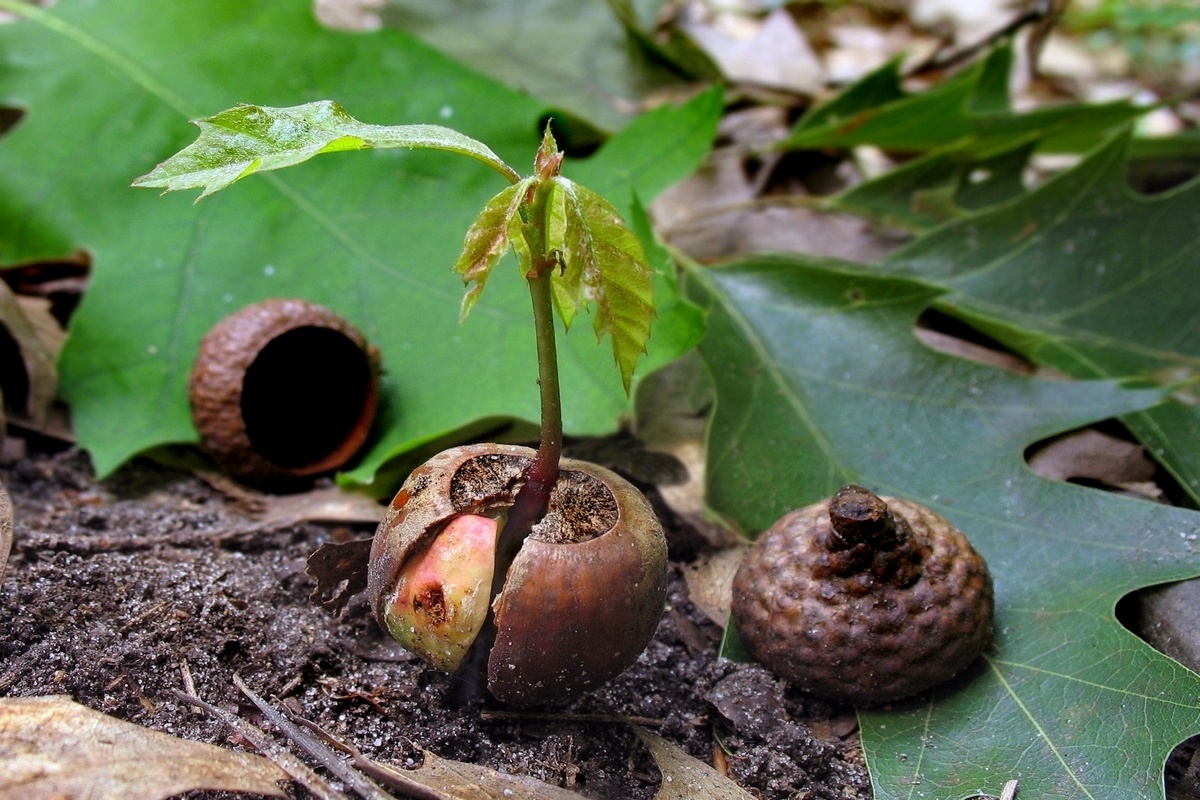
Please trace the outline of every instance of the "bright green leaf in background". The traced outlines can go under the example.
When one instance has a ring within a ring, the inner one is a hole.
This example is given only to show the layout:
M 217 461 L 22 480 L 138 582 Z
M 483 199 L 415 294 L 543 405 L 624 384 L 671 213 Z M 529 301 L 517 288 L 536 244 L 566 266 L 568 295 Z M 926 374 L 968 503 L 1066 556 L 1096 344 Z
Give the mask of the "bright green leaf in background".
M 12 263 L 88 250 L 95 270 L 63 356 L 63 391 L 72 406 L 75 430 L 102 475 L 139 451 L 167 443 L 195 441 L 184 388 L 199 339 L 219 317 L 269 296 L 301 296 L 327 305 L 352 320 L 383 353 L 384 398 L 374 444 L 352 477 L 368 482 L 380 464 L 396 454 L 469 425 L 496 418 L 537 419 L 538 403 L 531 315 L 523 281 L 498 279 L 465 325 L 458 325 L 461 282 L 450 272 L 472 219 L 504 183 L 478 163 L 441 153 L 392 150 L 330 155 L 289 171 L 260 176 L 194 206 L 189 198 L 129 189 L 129 183 L 194 138 L 192 120 L 248 100 L 277 108 L 333 98 L 360 118 L 392 124 L 446 124 L 486 144 L 505 162 L 527 168 L 539 140 L 542 105 L 468 71 L 400 32 L 353 35 L 325 31 L 312 20 L 308 2 L 217 0 L 199 5 L 110 2 L 98 5 L 65 0 L 48 12 L 1 0 L 0 8 L 28 15 L 29 21 L 0 27 L 0 102 L 26 111 L 22 120 L 0 143 L 0 258 Z M 666 107 L 639 119 L 577 171 L 589 187 L 611 198 L 623 214 L 632 209 L 633 191 L 648 199 L 688 172 L 708 150 L 722 103 L 710 92 L 678 108 Z M 592 337 L 575 335 L 560 347 L 565 425 L 573 434 L 609 432 L 629 408 L 610 356 Z M 671 281 L 656 280 L 659 314 L 644 371 L 689 349 L 700 333 L 697 316 L 671 295 Z
M 716 382 L 717 400 L 709 437 L 709 501 L 755 534 L 790 509 L 817 501 L 848 481 L 925 503 L 968 534 L 993 571 L 997 595 L 996 643 L 968 674 L 911 702 L 860 714 L 863 743 L 878 798 L 965 798 L 983 791 L 997 797 L 1008 780 L 1019 780 L 1019 797 L 1126 800 L 1162 797 L 1163 760 L 1176 743 L 1200 730 L 1200 678 L 1150 648 L 1115 621 L 1117 599 L 1138 587 L 1196 575 L 1200 514 L 1038 478 L 1024 464 L 1021 453 L 1032 442 L 1093 421 L 1153 406 L 1162 392 L 1129 390 L 1110 382 L 1055 382 L 1016 375 L 930 351 L 913 335 L 917 316 L 943 293 L 932 284 L 831 263 L 762 258 L 688 274 L 689 288 L 711 311 L 703 353 Z

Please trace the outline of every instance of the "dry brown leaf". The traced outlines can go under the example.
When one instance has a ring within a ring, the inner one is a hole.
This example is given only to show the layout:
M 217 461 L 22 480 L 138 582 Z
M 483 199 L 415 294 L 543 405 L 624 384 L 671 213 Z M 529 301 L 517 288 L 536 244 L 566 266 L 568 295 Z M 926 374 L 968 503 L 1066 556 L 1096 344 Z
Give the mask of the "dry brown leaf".
M 377 524 L 387 508 L 368 496 L 336 486 L 322 487 L 299 493 L 279 495 L 262 492 L 244 485 L 221 473 L 197 469 L 195 474 L 238 506 L 243 513 L 255 519 L 252 530 L 271 531 L 308 522 Z
M 732 599 L 732 584 L 735 574 L 745 555 L 747 547 L 741 546 L 724 549 L 704 556 L 686 567 L 684 574 L 690 600 L 716 624 L 724 628 L 729 618 Z
M 16 299 L 36 336 L 52 357 L 56 360 L 66 340 L 66 332 L 52 312 L 52 301 L 45 297 L 35 297 L 17 294 Z
M 757 188 L 746 173 L 742 154 L 734 150 L 714 151 L 703 168 L 662 194 L 651 208 L 662 235 L 668 242 L 702 263 L 721 261 L 752 253 L 800 253 L 866 263 L 877 261 L 897 246 L 897 241 L 881 234 L 867 221 L 852 215 L 819 210 L 822 200 L 797 194 L 780 197 L 757 198 Z
M 1060 437 L 1035 452 L 1029 459 L 1029 467 L 1039 475 L 1061 481 L 1072 479 L 1092 480 L 1140 494 L 1155 497 L 1161 495 L 1161 490 L 1151 482 L 1156 472 L 1156 465 L 1147 456 L 1141 445 L 1114 437 L 1094 429 L 1086 429 Z
M 978 363 L 996 367 L 1021 374 L 1033 374 L 1034 368 L 1030 363 L 1013 354 L 1000 350 L 989 348 L 970 341 L 919 325 L 915 330 L 916 337 L 932 350 L 956 356 Z
M 334 486 L 293 495 L 265 495 L 265 509 L 258 522 L 268 528 L 283 528 L 306 522 L 351 523 L 377 524 L 387 508 L 369 497 Z
M 739 539 L 735 532 L 710 518 L 704 502 L 704 439 L 707 427 L 707 417 L 713 398 L 707 371 L 694 353 L 648 376 L 639 395 L 637 414 L 637 437 L 649 451 L 666 454 L 686 473 L 682 480 L 657 483 L 659 495 L 681 523 L 695 533 L 707 547 L 725 548 Z
M 0 321 L 18 348 L 28 386 L 25 398 L 8 398 L 9 405 L 23 409 L 28 417 L 36 424 L 43 423 L 58 391 L 58 380 L 54 356 L 39 337 L 37 331 L 26 315 L 21 304 L 6 283 L 0 282 Z
M 812 96 L 820 94 L 824 87 L 825 76 L 821 65 L 811 46 L 789 13 L 782 9 L 777 9 L 760 20 L 729 12 L 705 19 L 696 14 L 685 14 L 681 27 L 712 57 L 728 80 L 735 83 L 742 82 Z
M 0 581 L 2 581 L 6 567 L 7 559 L 11 550 L 13 535 L 13 520 L 11 500 L 2 485 L 0 485 Z
M 182 739 L 113 718 L 81 705 L 65 696 L 0 699 L 0 800 L 60 800 L 78 798 L 93 800 L 159 800 L 193 789 L 207 789 L 284 796 L 276 782 L 289 780 L 287 775 L 270 761 L 253 754 L 227 750 L 207 744 Z
M 394 773 L 409 781 L 414 781 L 431 790 L 443 800 L 580 800 L 580 794 L 545 783 L 528 776 L 512 775 L 484 767 L 442 758 L 425 751 L 423 766 L 415 770 L 402 770 L 386 764 L 375 763 L 387 771 Z
M 698 797 L 710 800 L 753 800 L 753 796 L 748 792 L 710 766 L 691 756 L 678 747 L 659 736 L 637 726 L 632 727 L 650 751 L 662 775 L 662 783 L 654 800 L 693 800 Z

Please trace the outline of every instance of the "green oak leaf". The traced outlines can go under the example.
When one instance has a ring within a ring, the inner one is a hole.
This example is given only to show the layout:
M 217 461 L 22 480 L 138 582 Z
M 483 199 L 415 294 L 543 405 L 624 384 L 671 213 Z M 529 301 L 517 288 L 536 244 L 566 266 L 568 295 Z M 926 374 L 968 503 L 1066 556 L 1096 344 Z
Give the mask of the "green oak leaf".
M 26 19 L 0 27 L 0 103 L 26 112 L 0 142 L 0 258 L 7 264 L 87 250 L 94 272 L 60 362 L 63 393 L 71 404 L 75 430 L 102 475 L 137 453 L 166 444 L 196 442 L 185 386 L 199 339 L 219 318 L 266 297 L 301 296 L 330 307 L 355 323 L 381 352 L 384 370 L 381 408 L 372 444 L 348 479 L 368 483 L 385 461 L 428 442 L 507 419 L 535 420 L 539 414 L 531 315 L 525 282 L 504 275 L 488 285 L 489 300 L 459 325 L 461 294 L 450 271 L 474 217 L 502 187 L 502 179 L 476 161 L 429 150 L 381 149 L 317 158 L 284 172 L 267 172 L 193 206 L 190 198 L 129 189 L 129 181 L 194 140 L 189 121 L 248 100 L 283 109 L 332 97 L 363 118 L 405 125 L 444 123 L 489 146 L 506 164 L 531 164 L 546 108 L 472 72 L 397 30 L 353 36 L 321 29 L 304 0 L 214 0 L 203 5 L 63 0 L 49 10 L 10 0 L 0 0 L 0 7 Z M 720 114 L 720 96 L 709 92 L 679 106 L 665 106 L 635 121 L 577 168 L 600 177 L 587 183 L 621 204 L 635 191 L 648 199 L 688 172 L 706 154 Z M 574 435 L 610 432 L 631 407 L 607 355 L 585 337 L 568 337 L 560 347 L 565 427 Z M 657 329 L 641 368 L 651 370 L 691 348 L 701 332 L 696 314 L 662 281 Z M 658 163 L 625 162 L 629 153 L 653 152 L 663 138 L 680 150 Z
M 1026 197 L 943 226 L 894 253 L 880 265 L 885 270 L 932 279 L 953 290 L 938 300 L 937 307 L 966 321 L 1035 362 L 1081 378 L 1130 378 L 1180 389 L 1168 402 L 1121 418 L 1195 501 L 1200 502 L 1200 415 L 1194 388 L 1200 379 L 1200 308 L 1196 301 L 1196 256 L 1200 243 L 1200 182 L 1194 181 L 1169 192 L 1149 197 L 1131 192 L 1125 179 L 1128 134 L 1113 138 L 1075 168 L 1044 184 Z
M 1066 104 L 1020 112 L 1011 108 L 1009 82 L 1012 66 L 1011 45 L 1002 45 L 968 68 L 922 92 L 908 93 L 902 88 L 898 60 L 885 65 L 802 118 L 782 146 L 787 149 L 846 147 L 871 144 L 893 151 L 918 153 L 917 157 L 825 200 L 825 208 L 871 216 L 919 232 L 979 209 L 1017 198 L 1025 193 L 1025 172 L 1031 156 L 1038 152 L 1083 152 L 1146 110 L 1124 99 L 1106 104 Z M 1140 142 L 1147 156 L 1157 151 L 1162 159 L 1163 142 L 1147 139 Z M 1175 142 L 1172 155 L 1191 154 L 1186 142 Z
M 1025 194 L 1024 170 L 1039 141 L 1021 141 L 1013 147 L 984 155 L 972 152 L 970 148 L 942 148 L 898 166 L 873 179 L 854 186 L 830 199 L 827 205 L 833 208 L 873 217 L 916 231 L 924 231 L 970 212 L 1017 198 Z
M 986 58 L 921 92 L 909 93 L 901 87 L 900 61 L 894 59 L 800 119 L 778 148 L 790 150 L 852 147 L 869 143 L 896 152 L 922 152 L 946 146 L 981 156 L 1013 148 L 1023 142 L 1037 140 L 1043 152 L 1081 152 L 1099 141 L 1105 134 L 1145 111 L 1127 100 L 1093 104 L 1076 103 L 1048 106 L 1022 113 L 1013 113 L 1009 101 L 1008 83 L 1013 57 L 1011 45 L 1003 45 L 990 52 Z
M 756 534 L 788 510 L 825 498 L 846 481 L 927 504 L 966 534 L 991 566 L 996 589 L 995 643 L 974 666 L 950 683 L 887 709 L 860 712 L 862 742 L 878 800 L 946 800 L 999 795 L 1007 781 L 1018 780 L 1018 797 L 1060 800 L 1143 800 L 1163 797 L 1162 763 L 1174 744 L 1200 731 L 1200 678 L 1154 650 L 1121 626 L 1113 612 L 1120 597 L 1137 588 L 1196 575 L 1200 514 L 1037 477 L 1021 457 L 1028 444 L 1090 422 L 1155 406 L 1164 391 L 1127 389 L 1112 381 L 1051 381 L 1010 373 L 928 350 L 914 335 L 915 320 L 946 291 L 924 280 L 878 274 L 840 263 L 763 257 L 716 268 L 688 270 L 689 294 L 709 310 L 709 329 L 701 350 L 716 383 L 717 398 L 708 438 L 708 499 L 713 508 Z
M 695 45 L 672 36 L 665 44 L 656 40 L 651 29 L 666 4 L 665 0 L 616 0 L 582 3 L 577 0 L 472 0 L 469 8 L 440 0 L 388 0 L 379 14 L 384 25 L 408 32 L 492 79 L 523 90 L 547 104 L 604 130 L 618 130 L 637 117 L 636 110 L 653 96 L 689 90 L 695 74 L 711 74 L 712 65 Z M 589 186 L 606 193 L 590 181 Z
M 202 198 L 256 172 L 280 169 L 301 163 L 319 154 L 371 148 L 418 148 L 443 150 L 469 156 L 486 164 L 507 177 L 517 180 L 517 173 L 481 142 L 444 126 L 425 124 L 388 126 L 362 123 L 354 119 L 337 103 L 330 101 L 316 101 L 289 108 L 275 108 L 244 104 L 194 122 L 202 132 L 196 141 L 133 182 L 133 186 L 162 188 L 169 191 L 203 187 Z

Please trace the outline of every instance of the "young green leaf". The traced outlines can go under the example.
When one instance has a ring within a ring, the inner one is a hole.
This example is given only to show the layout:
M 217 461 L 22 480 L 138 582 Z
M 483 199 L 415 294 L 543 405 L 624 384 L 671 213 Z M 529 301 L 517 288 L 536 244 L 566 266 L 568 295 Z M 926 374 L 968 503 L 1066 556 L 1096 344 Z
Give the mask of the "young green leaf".
M 633 370 L 639 357 L 645 352 L 654 311 L 652 295 L 652 275 L 639 240 L 626 226 L 616 210 L 600 195 L 565 178 L 557 177 L 554 182 L 562 197 L 565 228 L 563 235 L 564 270 L 553 278 L 565 298 L 558 300 L 560 310 L 568 298 L 574 305 L 595 303 L 594 329 L 598 337 L 611 336 L 614 358 L 620 370 L 626 393 L 630 389 Z
M 354 119 L 339 104 L 329 101 L 319 101 L 286 108 L 277 108 L 243 104 L 194 123 L 201 129 L 196 141 L 133 182 L 133 186 L 159 188 L 169 191 L 203 187 L 202 198 L 256 172 L 294 166 L 322 153 L 375 148 L 419 148 L 444 150 L 469 156 L 486 164 L 515 183 L 519 178 L 516 172 L 481 142 L 449 128 L 425 124 L 390 126 L 367 124 Z
M 503 190 L 489 201 L 469 229 L 465 237 L 463 250 L 454 266 L 454 270 L 461 275 L 465 284 L 474 283 L 463 298 L 460 319 L 465 319 L 479 297 L 494 265 L 508 250 L 510 244 L 521 239 L 519 234 L 513 235 L 514 220 L 519 221 L 520 205 L 534 179 L 528 178 Z

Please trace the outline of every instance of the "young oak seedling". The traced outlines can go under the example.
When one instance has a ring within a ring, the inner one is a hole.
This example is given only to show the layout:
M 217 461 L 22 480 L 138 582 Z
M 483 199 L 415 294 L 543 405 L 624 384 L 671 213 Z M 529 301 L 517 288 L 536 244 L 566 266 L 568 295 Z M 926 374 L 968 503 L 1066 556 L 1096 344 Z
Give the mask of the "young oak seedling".
M 627 393 L 637 359 L 644 353 L 653 315 L 651 273 L 639 242 L 607 200 L 561 175 L 563 157 L 547 127 L 530 175 L 523 178 L 485 145 L 452 129 L 433 125 L 378 126 L 357 122 L 335 103 L 324 101 L 288 108 L 242 105 L 198 122 L 200 138 L 133 184 L 169 190 L 203 188 L 202 198 L 255 172 L 295 165 L 321 153 L 370 148 L 421 148 L 451 151 L 482 161 L 511 183 L 486 204 L 465 235 L 464 247 L 454 267 L 467 286 L 461 313 L 464 319 L 479 298 L 495 265 L 512 248 L 532 299 L 539 373 L 541 429 L 538 449 L 481 443 L 443 451 L 413 471 L 393 500 L 372 542 L 368 579 L 370 605 L 380 624 L 405 646 L 439 668 L 460 673 L 467 697 L 484 685 L 499 700 L 520 706 L 564 702 L 614 677 L 634 661 L 654 633 L 665 601 L 667 549 L 661 526 L 643 495 L 624 479 L 596 465 L 562 458 L 562 419 L 554 325 L 556 311 L 568 329 L 580 308 L 592 307 L 597 337 L 608 336 Z

